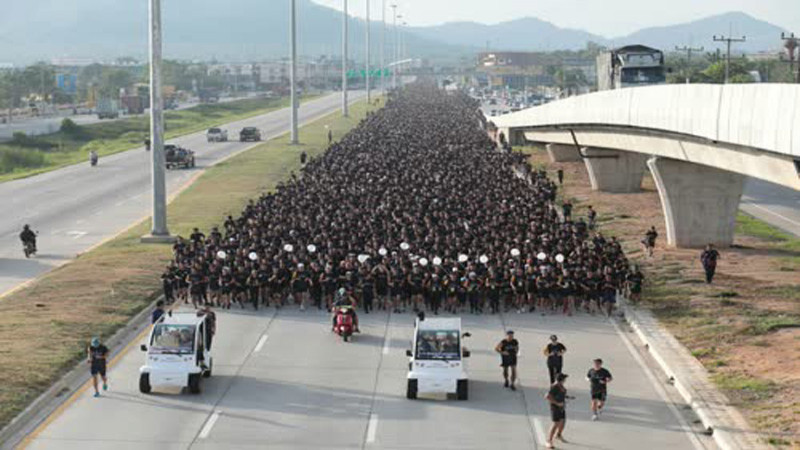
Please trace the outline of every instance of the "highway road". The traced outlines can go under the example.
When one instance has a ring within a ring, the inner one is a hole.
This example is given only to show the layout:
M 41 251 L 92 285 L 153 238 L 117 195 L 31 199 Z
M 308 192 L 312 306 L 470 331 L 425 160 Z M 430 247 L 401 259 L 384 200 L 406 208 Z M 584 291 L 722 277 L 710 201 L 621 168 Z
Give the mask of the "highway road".
M 567 347 L 564 372 L 570 375 L 566 386 L 576 398 L 568 403 L 566 438 L 570 443 L 557 446 L 564 449 L 667 450 L 716 449 L 710 437 L 695 433 L 690 409 L 673 402 L 674 390 L 635 347 L 633 335 L 602 318 L 583 315 L 571 317 L 528 314 L 464 316 L 464 330 L 473 333 L 464 343 L 473 351 L 469 360 L 470 398 L 466 402 L 439 398 L 405 399 L 407 360 L 405 353 L 414 331 L 412 314 L 361 313 L 362 333 L 346 344 L 330 333 L 330 320 L 327 313 L 290 307 L 258 311 L 235 309 L 218 313 L 218 332 L 214 347 L 214 375 L 205 381 L 200 395 L 161 390 L 151 396 L 138 393 L 138 369 L 144 358 L 137 345 L 146 341 L 140 335 L 110 370 L 110 389 L 98 399 L 86 388 L 70 398 L 61 412 L 52 416 L 29 437 L 26 448 L 39 450 L 148 449 L 441 449 L 542 449 L 550 421 L 549 408 L 543 397 L 548 384 L 547 371 L 541 351 L 550 334 L 556 333 Z M 614 377 L 606 410 L 598 422 L 591 421 L 586 373 L 594 357 L 603 357 Z M 503 388 L 498 356 L 492 349 L 508 329 L 514 329 L 521 345 L 520 368 L 522 389 L 515 392 Z
M 0 210 L 7 212 L 0 219 L 0 295 L 71 259 L 150 214 L 150 153 L 141 148 L 102 158 L 94 169 L 87 162 L 36 176 L 0 184 Z M 168 192 L 174 193 L 201 171 L 230 155 L 256 145 L 231 141 L 224 143 L 207 143 L 204 133 L 196 133 L 168 141 L 196 151 L 197 168 L 190 170 L 170 170 L 167 176 Z M 290 110 L 286 108 L 260 116 L 228 124 L 224 128 L 228 128 L 231 139 L 238 139 L 238 131 L 245 126 L 258 126 L 265 140 L 288 131 Z M 305 122 L 323 116 L 339 108 L 341 95 L 336 93 L 301 104 L 299 113 L 300 121 Z M 18 235 L 25 222 L 39 232 L 39 253 L 35 258 L 24 259 Z M 351 99 L 355 101 L 364 97 L 362 92 L 352 92 Z
M 794 235 L 800 236 L 800 192 L 781 186 L 761 180 L 750 178 L 748 182 L 742 199 L 741 210 Z

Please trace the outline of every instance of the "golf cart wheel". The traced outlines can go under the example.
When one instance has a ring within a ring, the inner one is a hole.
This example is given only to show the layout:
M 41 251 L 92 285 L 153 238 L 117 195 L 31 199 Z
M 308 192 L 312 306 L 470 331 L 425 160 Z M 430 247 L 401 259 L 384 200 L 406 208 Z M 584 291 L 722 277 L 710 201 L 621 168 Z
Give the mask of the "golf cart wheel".
M 151 392 L 152 388 L 152 387 L 149 380 L 149 374 L 147 373 L 142 373 L 141 375 L 140 373 L 139 388 L 140 392 L 145 394 L 149 394 Z
M 418 380 L 414 379 L 408 379 L 407 382 L 407 398 L 410 399 L 416 399 L 417 397 L 418 385 Z
M 209 358 L 209 362 L 207 370 L 204 371 L 202 376 L 204 377 L 202 378 L 210 378 L 212 374 L 213 364 L 213 358 Z
M 200 386 L 201 374 L 190 374 L 188 380 L 188 384 L 189 392 L 193 394 L 200 394 Z
M 468 400 L 468 380 L 457 380 L 457 390 L 456 394 L 458 400 Z

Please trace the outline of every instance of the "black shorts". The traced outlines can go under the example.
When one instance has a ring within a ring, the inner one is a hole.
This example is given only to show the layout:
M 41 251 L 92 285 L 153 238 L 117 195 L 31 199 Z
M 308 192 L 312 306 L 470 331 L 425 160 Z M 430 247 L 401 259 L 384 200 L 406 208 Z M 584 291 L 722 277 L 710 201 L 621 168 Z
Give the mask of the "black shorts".
M 595 389 L 591 390 L 591 399 L 593 400 L 597 400 L 605 402 L 606 400 L 607 394 L 607 390 L 603 389 L 593 390 Z
M 517 357 L 515 356 L 503 356 L 501 362 L 501 367 L 516 367 L 517 365 Z
M 559 422 L 566 419 L 566 413 L 565 408 L 561 408 L 556 406 L 551 405 L 551 418 L 553 422 Z
M 92 376 L 96 375 L 98 374 L 102 376 L 106 376 L 106 366 L 105 362 L 101 362 L 103 363 L 92 363 L 91 365 L 90 372 Z

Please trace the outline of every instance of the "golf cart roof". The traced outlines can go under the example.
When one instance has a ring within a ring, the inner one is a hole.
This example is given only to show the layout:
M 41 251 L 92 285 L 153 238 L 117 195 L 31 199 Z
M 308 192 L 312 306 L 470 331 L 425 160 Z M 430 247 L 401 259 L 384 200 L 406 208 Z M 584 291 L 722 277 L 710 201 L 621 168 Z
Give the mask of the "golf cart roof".
M 203 315 L 198 316 L 196 312 L 174 312 L 170 314 L 168 313 L 163 315 L 160 323 L 166 324 L 181 325 L 197 325 L 205 319 L 205 316 Z
M 455 318 L 427 318 L 422 321 L 417 320 L 417 327 L 421 330 L 461 330 L 461 318 Z

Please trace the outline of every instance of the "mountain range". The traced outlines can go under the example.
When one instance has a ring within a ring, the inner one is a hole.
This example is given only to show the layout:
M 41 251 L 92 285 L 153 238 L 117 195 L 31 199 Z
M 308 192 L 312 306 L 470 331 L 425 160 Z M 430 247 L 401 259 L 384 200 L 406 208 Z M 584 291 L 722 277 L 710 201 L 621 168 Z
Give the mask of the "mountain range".
M 409 28 L 405 41 L 411 55 L 433 59 L 470 57 L 474 52 L 487 46 L 494 50 L 572 50 L 584 48 L 589 41 L 608 47 L 637 43 L 668 49 L 687 44 L 715 47 L 710 38 L 715 34 L 727 34 L 732 29 L 737 34 L 747 35 L 747 42 L 736 46 L 736 50 L 749 52 L 779 49 L 781 28 L 739 12 L 732 12 L 673 26 L 646 28 L 627 36 L 610 39 L 581 30 L 562 28 L 537 18 L 524 18 L 493 25 L 457 21 L 436 26 Z M 10 62 L 20 64 L 56 58 L 105 59 L 128 56 L 144 59 L 147 54 L 147 2 L 123 0 L 38 0 L 32 3 L 20 0 L 6 0 L 0 18 L 0 63 Z M 223 5 L 217 0 L 193 0 L 189 2 L 163 1 L 164 51 L 167 58 L 185 59 L 252 60 L 287 56 L 289 37 L 289 1 L 229 0 Z M 341 12 L 315 3 L 311 0 L 298 0 L 298 38 L 300 55 L 341 55 Z M 350 45 L 353 59 L 363 59 L 366 21 L 353 19 L 350 26 Z M 378 22 L 371 22 L 373 58 L 378 59 L 382 25 Z M 392 52 L 393 33 L 390 25 L 387 31 L 387 52 Z

